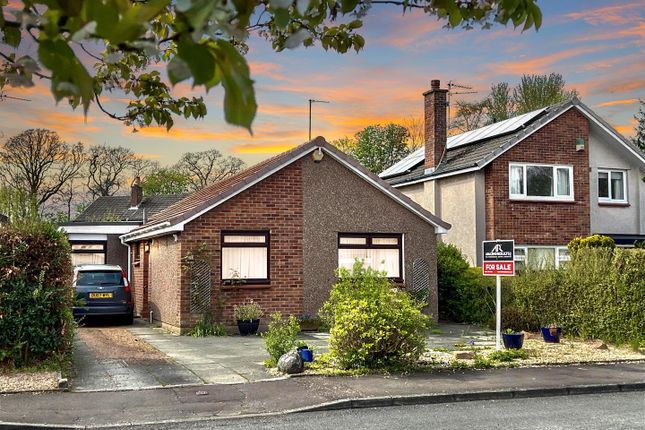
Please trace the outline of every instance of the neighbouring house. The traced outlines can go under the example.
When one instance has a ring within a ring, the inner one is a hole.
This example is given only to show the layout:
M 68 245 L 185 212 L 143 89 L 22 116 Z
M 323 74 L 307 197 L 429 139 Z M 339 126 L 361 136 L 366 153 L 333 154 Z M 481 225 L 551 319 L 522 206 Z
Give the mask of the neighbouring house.
M 133 273 L 132 284 L 136 313 L 152 318 L 171 330 L 182 332 L 192 327 L 205 311 L 217 311 L 224 322 L 232 326 L 234 306 L 251 299 L 259 303 L 266 315 L 278 311 L 286 315 L 315 315 L 327 298 L 338 267 L 351 267 L 358 258 L 370 266 L 385 271 L 392 280 L 409 288 L 425 288 L 429 293 L 429 312 L 437 316 L 436 258 L 436 238 L 450 229 L 449 225 L 371 173 L 323 139 L 319 137 L 258 164 L 234 176 L 196 192 L 150 218 L 148 222 L 120 238 L 132 248 Z
M 184 195 L 168 195 L 144 196 L 138 177 L 131 184 L 131 195 L 117 196 L 102 196 L 93 201 L 75 220 L 61 226 L 61 230 L 67 234 L 72 250 L 72 261 L 73 265 L 86 264 L 116 264 L 125 269 L 129 268 L 128 251 L 128 245 L 122 243 L 119 236 L 129 232 L 145 223 L 147 218 L 156 214 L 186 196 Z
M 568 259 L 567 243 L 575 237 L 598 233 L 613 237 L 618 245 L 629 246 L 645 237 L 645 155 L 588 107 L 577 99 L 524 114 L 471 131 L 448 137 L 446 119 L 446 90 L 441 88 L 438 80 L 434 80 L 429 91 L 425 93 L 425 146 L 381 173 L 380 178 L 454 226 L 442 239 L 459 247 L 474 266 L 482 264 L 482 240 L 515 239 L 517 265 L 553 263 L 557 266 Z

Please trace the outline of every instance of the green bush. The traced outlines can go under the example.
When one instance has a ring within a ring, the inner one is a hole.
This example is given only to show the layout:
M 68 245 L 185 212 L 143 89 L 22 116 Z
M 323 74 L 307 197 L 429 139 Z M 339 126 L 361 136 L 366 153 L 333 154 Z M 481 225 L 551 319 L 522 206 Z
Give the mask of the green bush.
M 216 322 L 216 321 L 212 312 L 205 312 L 200 318 L 193 328 L 187 333 L 189 336 L 196 337 L 222 336 L 226 336 L 228 333 L 226 328 L 224 324 Z
M 321 316 L 330 326 L 330 336 L 329 345 L 331 358 L 341 367 L 346 369 L 363 367 L 370 368 L 392 368 L 401 367 L 414 363 L 425 350 L 425 331 L 430 327 L 430 318 L 421 312 L 421 304 L 417 303 L 408 293 L 392 284 L 383 273 L 365 267 L 358 261 L 351 270 L 339 269 L 339 280 L 332 288 L 329 300 L 322 307 Z
M 456 320 L 458 319 L 449 304 L 457 299 L 457 289 L 459 286 L 469 282 L 468 276 L 469 265 L 459 248 L 451 244 L 446 244 L 442 242 L 438 242 L 437 247 L 437 273 L 438 295 L 439 318 L 447 320 Z
M 542 326 L 554 323 L 563 328 L 566 333 L 592 339 L 602 339 L 606 341 L 620 343 L 637 343 L 645 340 L 645 250 L 636 249 L 630 250 L 607 247 L 578 248 L 575 256 L 563 269 L 540 271 L 527 269 L 513 280 L 514 305 L 525 315 L 529 315 L 538 320 Z
M 596 234 L 591 236 L 585 237 L 578 237 L 571 240 L 567 246 L 572 254 L 581 249 L 590 248 L 615 248 L 615 242 L 612 237 Z
M 529 353 L 525 350 L 519 349 L 510 349 L 504 350 L 496 351 L 488 355 L 488 359 L 501 362 L 511 362 L 517 359 L 525 359 L 529 357 Z
M 300 326 L 296 317 L 292 315 L 285 320 L 280 312 L 276 312 L 271 315 L 271 320 L 269 324 L 267 332 L 262 334 L 265 344 L 266 349 L 270 356 L 269 364 L 272 366 L 276 365 L 280 357 L 297 346 L 297 336 L 300 330 Z
M 47 359 L 66 359 L 71 351 L 75 324 L 72 312 L 75 294 L 72 284 L 72 270 L 69 245 L 65 235 L 55 229 L 52 225 L 35 221 L 8 224 L 0 227 L 0 362 L 17 367 L 36 364 Z

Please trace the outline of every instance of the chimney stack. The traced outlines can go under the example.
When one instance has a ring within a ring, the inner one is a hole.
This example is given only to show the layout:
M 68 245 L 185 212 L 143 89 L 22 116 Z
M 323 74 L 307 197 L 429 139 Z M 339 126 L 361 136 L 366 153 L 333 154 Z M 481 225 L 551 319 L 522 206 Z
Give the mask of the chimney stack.
M 431 80 L 431 90 L 424 93 L 424 123 L 425 145 L 425 169 L 434 168 L 439 164 L 446 147 L 447 137 L 447 89 L 440 89 L 440 80 Z
M 140 177 L 136 176 L 131 185 L 131 199 L 130 206 L 134 208 L 139 206 L 143 199 L 143 190 L 140 184 Z

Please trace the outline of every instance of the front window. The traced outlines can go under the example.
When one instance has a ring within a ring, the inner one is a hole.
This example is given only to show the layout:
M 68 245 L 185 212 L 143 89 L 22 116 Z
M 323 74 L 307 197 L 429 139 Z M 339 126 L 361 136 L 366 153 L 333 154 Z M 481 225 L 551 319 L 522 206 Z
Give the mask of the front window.
M 398 280 L 402 279 L 402 236 L 398 234 L 346 234 L 340 233 L 338 243 L 338 266 L 341 268 L 351 269 L 356 260 L 364 261 L 365 266 L 377 270 L 386 272 L 387 277 Z
M 522 164 L 513 163 L 509 165 L 509 190 L 510 198 L 515 199 L 540 200 L 573 200 L 573 168 L 570 166 L 546 165 Z
M 618 170 L 598 170 L 598 194 L 599 202 L 616 203 L 627 203 L 626 176 L 626 172 Z
M 515 246 L 515 265 L 516 271 L 521 271 L 524 267 L 529 267 L 533 269 L 543 269 L 563 267 L 570 259 L 568 248 L 564 247 L 534 246 Z
M 105 242 L 97 242 L 93 243 L 87 242 L 76 242 L 71 244 L 71 251 L 72 249 L 71 259 L 74 266 L 86 264 L 105 264 L 106 248 Z
M 221 266 L 222 272 L 222 280 L 228 282 L 239 280 L 245 283 L 269 283 L 269 232 L 224 232 L 222 235 L 222 262 Z

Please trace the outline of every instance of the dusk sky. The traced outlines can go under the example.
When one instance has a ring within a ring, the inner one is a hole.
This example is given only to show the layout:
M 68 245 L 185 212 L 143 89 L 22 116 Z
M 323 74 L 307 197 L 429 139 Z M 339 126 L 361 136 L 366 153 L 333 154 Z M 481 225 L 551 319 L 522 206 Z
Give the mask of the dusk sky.
M 308 98 L 330 100 L 331 104 L 314 105 L 313 134 L 323 136 L 329 140 L 351 135 L 370 124 L 404 121 L 422 114 L 422 93 L 429 88 L 431 79 L 441 79 L 443 85 L 450 80 L 473 87 L 477 94 L 453 96 L 453 100 L 483 98 L 493 82 L 505 81 L 515 84 L 523 73 L 562 73 L 569 87 L 577 89 L 583 102 L 590 106 L 626 136 L 632 136 L 639 97 L 645 99 L 645 4 L 642 0 L 613 2 L 583 0 L 569 1 L 550 0 L 538 2 L 544 14 L 541 30 L 523 32 L 499 26 L 489 30 L 448 30 L 432 17 L 417 13 L 402 14 L 395 7 L 374 7 L 361 30 L 368 44 L 360 53 L 339 54 L 325 51 L 318 46 L 275 54 L 268 42 L 256 37 L 250 40 L 249 61 L 255 81 L 259 110 L 253 126 L 254 136 L 243 129 L 226 125 L 223 119 L 221 86 L 207 95 L 208 115 L 204 120 L 179 120 L 168 134 L 164 128 L 147 128 L 137 133 L 104 115 L 92 105 L 86 123 L 81 111 L 74 112 L 63 103 L 56 106 L 45 81 L 30 89 L 7 89 L 6 94 L 28 98 L 30 102 L 5 100 L 0 103 L 0 130 L 6 138 L 28 128 L 42 127 L 57 130 L 66 140 L 94 144 L 123 145 L 163 164 L 173 164 L 182 152 L 215 148 L 240 157 L 250 165 L 307 140 Z M 112 94 L 108 105 L 115 110 L 123 109 L 122 95 Z M 190 85 L 179 85 L 174 94 L 191 95 Z

